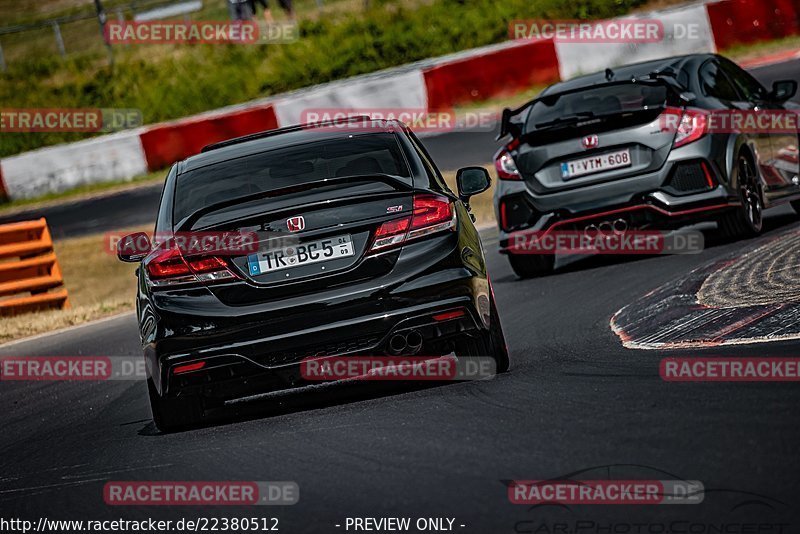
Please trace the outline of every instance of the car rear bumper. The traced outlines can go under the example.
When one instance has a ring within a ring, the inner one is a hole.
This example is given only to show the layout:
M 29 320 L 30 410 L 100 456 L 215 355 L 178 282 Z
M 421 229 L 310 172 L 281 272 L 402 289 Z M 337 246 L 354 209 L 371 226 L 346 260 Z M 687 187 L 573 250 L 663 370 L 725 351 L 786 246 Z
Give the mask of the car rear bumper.
M 163 396 L 200 395 L 208 402 L 222 404 L 235 400 L 267 393 L 299 388 L 320 382 L 306 379 L 301 372 L 303 359 L 354 356 L 372 357 L 398 354 L 435 357 L 453 352 L 455 344 L 466 336 L 481 336 L 488 331 L 470 295 L 407 308 L 389 313 L 366 316 L 354 321 L 331 322 L 327 327 L 300 331 L 290 336 L 268 337 L 245 340 L 233 346 L 210 347 L 185 353 L 153 355 L 158 361 L 158 372 Z M 419 347 L 404 347 L 401 351 L 393 350 L 392 344 L 397 335 L 405 340 L 412 331 L 420 335 L 423 344 Z M 176 368 L 204 361 L 202 369 L 175 375 Z
M 488 281 L 474 228 L 405 245 L 389 275 L 314 292 L 242 306 L 224 306 L 206 287 L 180 293 L 153 296 L 148 303 L 153 319 L 153 331 L 143 333 L 143 347 L 149 375 L 161 396 L 201 393 L 204 397 L 228 399 L 301 385 L 300 363 L 304 358 L 355 355 L 413 354 L 435 356 L 452 352 L 452 345 L 466 336 L 481 337 L 488 332 L 490 308 Z M 422 337 L 423 345 L 390 349 L 390 340 L 397 334 L 405 336 L 413 330 Z M 202 368 L 176 375 L 175 368 L 204 361 Z M 439 313 L 457 312 L 458 317 L 438 318 Z
M 499 181 L 495 196 L 495 208 L 500 231 L 500 253 L 513 253 L 509 248 L 509 242 L 520 233 L 538 232 L 543 233 L 559 230 L 582 232 L 587 226 L 623 219 L 627 229 L 668 230 L 684 225 L 711 219 L 739 205 L 739 198 L 729 185 L 722 152 L 698 143 L 696 147 L 684 147 L 673 152 L 663 167 L 650 173 L 544 194 L 535 194 L 524 181 Z M 707 170 L 708 179 L 704 171 L 699 184 L 678 180 L 679 173 L 694 168 Z M 706 158 L 703 154 L 707 151 L 720 154 L 719 158 Z
M 735 201 L 725 197 L 706 199 L 696 199 L 692 202 L 669 205 L 662 202 L 659 195 L 654 194 L 642 202 L 628 203 L 600 210 L 595 210 L 572 215 L 568 215 L 557 212 L 543 214 L 535 224 L 527 228 L 509 232 L 500 230 L 499 252 L 503 254 L 514 254 L 514 249 L 510 246 L 516 236 L 536 232 L 543 234 L 556 231 L 582 232 L 592 225 L 597 226 L 605 222 L 613 224 L 621 218 L 625 223 L 625 227 L 629 230 L 641 229 L 666 231 L 690 224 L 712 219 L 740 205 Z

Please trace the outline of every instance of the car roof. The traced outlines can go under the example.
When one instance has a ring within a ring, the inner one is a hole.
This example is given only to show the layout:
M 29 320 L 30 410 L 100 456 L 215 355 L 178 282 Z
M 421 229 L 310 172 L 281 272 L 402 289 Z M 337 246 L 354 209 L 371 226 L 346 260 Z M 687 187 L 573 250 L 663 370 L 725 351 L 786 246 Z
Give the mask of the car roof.
M 344 138 L 354 135 L 366 135 L 378 133 L 397 133 L 403 130 L 404 124 L 397 120 L 375 119 L 359 120 L 356 126 L 350 126 L 355 123 L 333 123 L 301 124 L 289 127 L 265 131 L 258 134 L 233 139 L 218 148 L 214 148 L 189 157 L 178 163 L 177 175 L 199 168 L 279 148 L 331 139 Z
M 613 76 L 612 80 L 621 81 L 635 77 L 641 77 L 655 71 L 662 71 L 669 68 L 679 71 L 684 68 L 686 64 L 696 60 L 714 57 L 714 54 L 690 54 L 630 64 L 612 68 Z M 544 96 L 599 84 L 604 84 L 609 82 L 604 70 L 553 84 L 545 89 L 540 96 Z

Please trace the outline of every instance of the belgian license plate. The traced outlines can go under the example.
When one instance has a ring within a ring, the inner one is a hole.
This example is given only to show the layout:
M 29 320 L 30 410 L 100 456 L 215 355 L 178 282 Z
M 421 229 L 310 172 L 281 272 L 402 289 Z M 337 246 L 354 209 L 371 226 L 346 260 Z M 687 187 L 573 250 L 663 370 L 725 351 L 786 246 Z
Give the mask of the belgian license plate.
M 622 150 L 564 162 L 561 163 L 561 170 L 562 178 L 570 178 L 599 172 L 611 169 L 631 166 L 632 163 L 629 149 Z
M 355 255 L 352 237 L 348 234 L 321 240 L 293 245 L 248 256 L 248 269 L 251 276 L 332 260 Z

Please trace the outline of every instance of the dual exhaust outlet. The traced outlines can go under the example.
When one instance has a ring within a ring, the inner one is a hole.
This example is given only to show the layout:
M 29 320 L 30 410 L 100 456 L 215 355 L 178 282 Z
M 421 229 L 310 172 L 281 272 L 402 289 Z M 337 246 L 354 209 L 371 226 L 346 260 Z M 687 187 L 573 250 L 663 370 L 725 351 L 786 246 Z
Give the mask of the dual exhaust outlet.
M 605 237 L 609 237 L 613 235 L 622 235 L 628 230 L 628 224 L 626 220 L 620 218 L 613 221 L 603 221 L 596 225 L 594 224 L 587 225 L 584 230 L 584 234 L 586 237 L 593 238 L 599 235 Z
M 388 346 L 389 353 L 393 355 L 408 354 L 416 354 L 421 349 L 424 340 L 421 334 L 416 330 L 412 330 L 404 333 L 396 333 L 389 339 Z

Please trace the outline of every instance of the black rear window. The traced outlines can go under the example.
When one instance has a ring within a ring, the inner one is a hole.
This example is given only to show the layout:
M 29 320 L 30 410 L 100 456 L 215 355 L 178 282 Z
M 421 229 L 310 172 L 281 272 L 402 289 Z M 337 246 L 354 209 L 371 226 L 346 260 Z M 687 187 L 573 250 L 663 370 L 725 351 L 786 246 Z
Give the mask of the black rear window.
M 647 110 L 664 106 L 668 97 L 668 88 L 663 85 L 648 85 L 636 83 L 625 83 L 593 88 L 545 97 L 532 106 L 527 118 L 525 132 L 532 132 L 557 120 L 575 115 L 588 115 L 599 116 Z
M 222 202 L 266 191 L 337 177 L 382 173 L 404 178 L 412 185 L 410 172 L 401 148 L 393 133 L 360 135 L 327 140 L 275 149 L 203 167 L 178 176 L 174 206 L 174 221 L 180 221 L 202 208 Z

